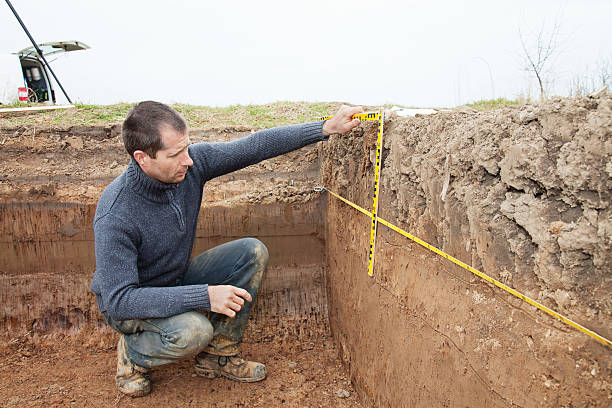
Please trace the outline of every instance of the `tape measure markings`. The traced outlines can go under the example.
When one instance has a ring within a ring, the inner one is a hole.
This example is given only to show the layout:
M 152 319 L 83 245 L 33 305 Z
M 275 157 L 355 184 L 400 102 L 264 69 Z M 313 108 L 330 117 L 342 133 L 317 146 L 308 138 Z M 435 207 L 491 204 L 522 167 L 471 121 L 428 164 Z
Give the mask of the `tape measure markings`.
M 380 172 L 380 159 L 383 136 L 383 131 L 384 115 L 381 108 L 378 115 L 378 125 L 375 168 L 374 181 L 374 189 L 372 219 L 370 243 L 368 269 L 368 275 L 373 277 L 374 258 L 378 217 L 377 215 L 378 211 L 378 196 Z
M 380 113 L 378 112 L 371 112 L 369 113 L 364 113 L 356 114 L 352 116 L 352 119 L 358 119 L 364 121 L 371 121 L 378 120 Z M 333 116 L 323 116 L 318 119 L 321 120 L 327 120 L 333 118 Z
M 378 209 L 378 196 L 380 172 L 380 159 L 382 147 L 384 120 L 384 113 L 382 108 L 377 112 L 371 112 L 352 115 L 352 119 L 358 119 L 366 121 L 378 121 L 376 154 L 375 165 L 374 185 L 373 206 L 373 210 L 371 214 L 372 221 L 371 225 L 370 244 L 368 258 L 368 275 L 373 277 L 374 258 L 376 235 L 378 219 L 377 215 Z M 333 116 L 325 116 L 320 118 L 320 120 L 327 120 L 333 118 Z

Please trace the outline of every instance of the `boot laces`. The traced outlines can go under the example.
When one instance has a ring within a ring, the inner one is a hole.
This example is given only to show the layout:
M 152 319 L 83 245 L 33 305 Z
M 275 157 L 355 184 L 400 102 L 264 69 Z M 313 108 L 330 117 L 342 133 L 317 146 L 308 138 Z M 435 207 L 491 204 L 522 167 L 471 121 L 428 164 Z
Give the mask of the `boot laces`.
M 228 362 L 236 366 L 243 364 L 244 360 L 241 358 L 239 354 L 235 354 L 237 355 L 229 356 L 218 356 L 218 364 L 221 368 L 226 366 Z M 232 361 L 232 359 L 234 359 L 237 361 Z

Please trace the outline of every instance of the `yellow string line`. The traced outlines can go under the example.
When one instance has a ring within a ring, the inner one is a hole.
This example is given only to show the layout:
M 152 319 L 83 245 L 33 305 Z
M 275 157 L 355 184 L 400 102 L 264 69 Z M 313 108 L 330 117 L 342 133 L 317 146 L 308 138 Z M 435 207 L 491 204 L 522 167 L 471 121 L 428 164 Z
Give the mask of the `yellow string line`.
M 461 261 L 447 254 L 439 249 L 412 235 L 398 227 L 383 219 L 378 216 L 378 222 L 408 238 L 417 243 L 476 275 L 537 308 L 590 336 L 612 348 L 612 342 L 609 340 L 593 331 L 586 328 L 563 315 L 552 310 L 536 301 L 481 272 Z M 321 187 L 335 197 L 369 217 L 372 217 L 372 213 L 342 197 L 326 188 Z

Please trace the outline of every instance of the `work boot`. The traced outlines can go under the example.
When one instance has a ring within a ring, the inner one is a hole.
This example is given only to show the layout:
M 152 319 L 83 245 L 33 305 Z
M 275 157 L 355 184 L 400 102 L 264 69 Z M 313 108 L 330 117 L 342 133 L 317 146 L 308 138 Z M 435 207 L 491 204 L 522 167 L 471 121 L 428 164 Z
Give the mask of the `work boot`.
M 139 397 L 147 395 L 150 391 L 150 381 L 147 375 L 148 371 L 147 369 L 136 365 L 131 362 L 127 354 L 127 347 L 125 338 L 122 334 L 117 347 L 118 355 L 116 382 L 120 392 L 132 397 Z
M 220 356 L 202 352 L 196 356 L 195 363 L 195 371 L 197 375 L 208 378 L 214 378 L 220 376 L 224 376 L 233 380 L 244 382 L 255 382 L 263 380 L 266 376 L 266 366 L 257 362 L 247 361 L 243 359 L 238 355 L 230 356 Z

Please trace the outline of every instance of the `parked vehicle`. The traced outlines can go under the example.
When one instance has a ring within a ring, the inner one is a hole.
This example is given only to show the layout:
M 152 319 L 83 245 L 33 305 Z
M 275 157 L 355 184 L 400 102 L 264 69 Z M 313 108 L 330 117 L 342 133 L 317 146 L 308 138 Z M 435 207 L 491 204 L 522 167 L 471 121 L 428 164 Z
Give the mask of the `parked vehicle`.
M 35 48 L 31 46 L 12 54 L 0 55 L 0 104 L 9 104 L 17 102 L 40 102 L 52 104 L 56 102 L 55 93 L 49 72 Z M 46 42 L 38 45 L 45 58 L 67 52 L 89 49 L 88 45 L 78 41 L 64 41 L 60 42 Z

